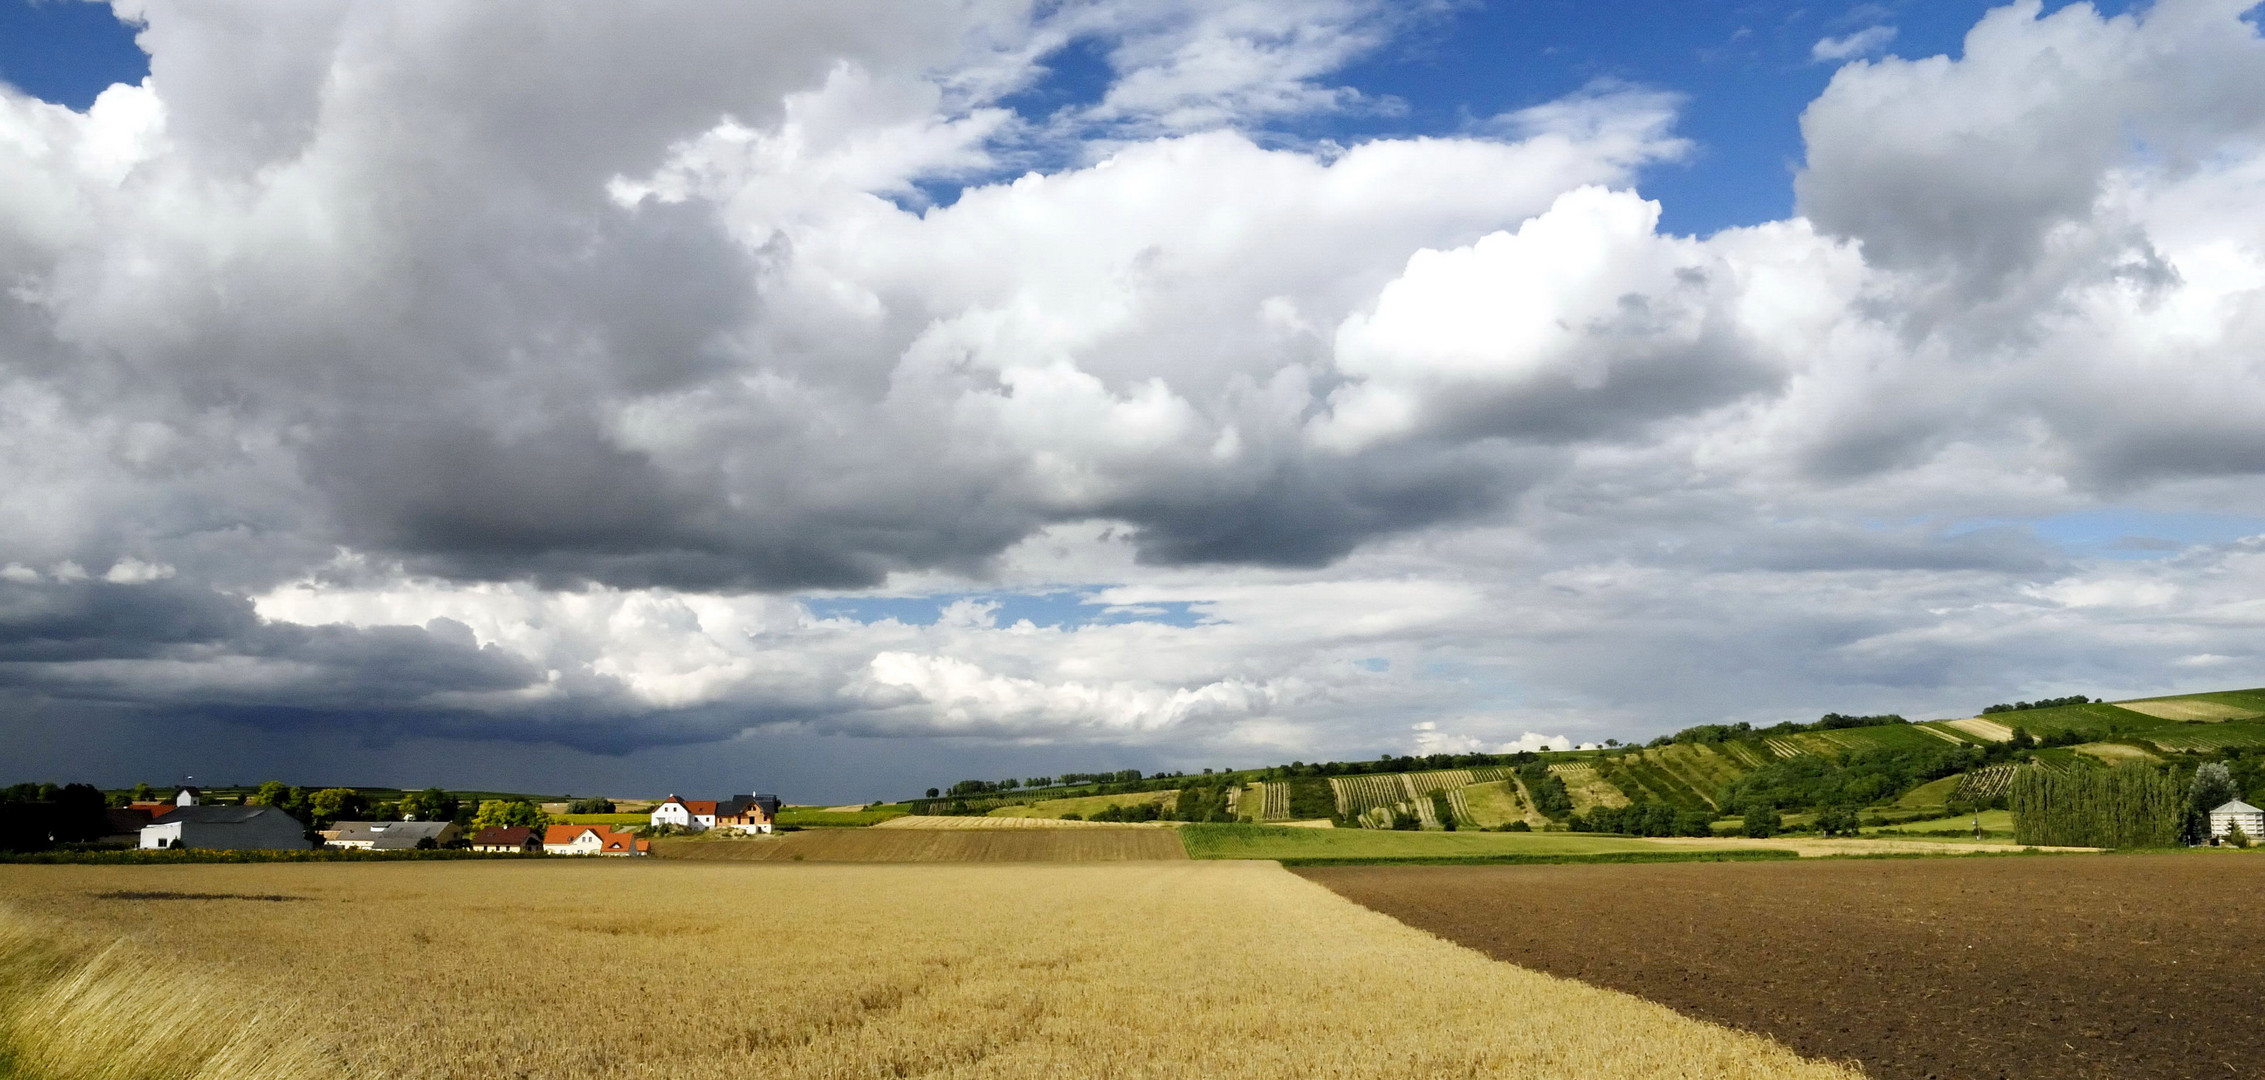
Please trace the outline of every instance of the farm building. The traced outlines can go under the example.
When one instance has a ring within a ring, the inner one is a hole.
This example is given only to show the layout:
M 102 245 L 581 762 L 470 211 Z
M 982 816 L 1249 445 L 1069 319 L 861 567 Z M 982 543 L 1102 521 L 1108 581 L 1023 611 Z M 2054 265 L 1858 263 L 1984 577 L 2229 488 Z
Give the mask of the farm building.
M 2236 798 L 2210 811 L 2210 835 L 2213 841 L 2222 839 L 2237 827 L 2248 837 L 2253 840 L 2265 838 L 2265 811 Z
M 616 831 L 606 826 L 568 825 L 553 825 L 547 827 L 543 837 L 542 850 L 550 854 L 573 855 L 641 856 L 649 853 L 649 842 L 637 839 L 630 833 Z
M 482 852 L 503 853 L 513 852 L 540 853 L 544 850 L 543 838 L 532 829 L 524 826 L 496 827 L 482 828 L 470 841 L 471 850 Z
M 721 828 L 727 832 L 766 834 L 772 832 L 780 801 L 777 797 L 763 794 L 736 795 L 721 801 L 685 800 L 672 794 L 651 811 L 650 819 L 652 826 L 671 826 L 696 831 Z
M 716 823 L 719 830 L 749 834 L 768 834 L 772 832 L 777 813 L 781 803 L 776 796 L 764 794 L 736 795 L 718 804 Z
M 185 848 L 231 850 L 275 849 L 304 851 L 314 845 L 306 839 L 303 824 L 278 808 L 267 806 L 227 806 L 181 805 L 140 830 L 141 849 L 166 849 Z
M 141 829 L 150 824 L 154 817 L 147 811 L 128 807 L 124 808 L 110 808 L 105 811 L 106 829 L 101 843 L 130 846 L 138 845 Z
M 670 826 L 697 831 L 705 831 L 716 826 L 717 801 L 685 800 L 672 793 L 651 811 L 650 824 L 655 827 Z
M 461 834 L 454 822 L 386 821 L 377 822 L 353 821 L 336 823 L 335 829 L 325 832 L 326 846 L 352 850 L 404 850 L 422 847 L 443 847 L 457 840 Z

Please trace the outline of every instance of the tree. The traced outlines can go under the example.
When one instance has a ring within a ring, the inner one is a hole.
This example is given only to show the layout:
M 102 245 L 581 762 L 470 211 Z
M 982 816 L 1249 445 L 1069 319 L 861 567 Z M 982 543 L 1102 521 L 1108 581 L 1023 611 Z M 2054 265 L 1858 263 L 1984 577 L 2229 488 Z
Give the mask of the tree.
M 926 797 L 932 799 L 939 797 L 940 789 L 932 787 L 926 790 Z
M 2025 728 L 2016 726 L 2012 730 L 2006 745 L 2012 750 L 2025 750 L 2035 748 L 2037 744 L 2036 739 Z
M 571 814 L 610 814 L 616 812 L 616 806 L 610 799 L 599 797 L 591 797 L 570 801 L 568 809 Z
M 81 783 L 71 783 L 60 788 L 54 798 L 56 813 L 53 828 L 54 838 L 60 842 L 90 842 L 101 839 L 108 831 L 108 820 L 105 813 L 106 802 L 100 789 Z
M 1766 838 L 1774 836 L 1783 826 L 1782 816 L 1775 807 L 1765 803 L 1761 803 L 1748 806 L 1743 816 L 1745 836 L 1755 838 Z
M 2210 838 L 2209 812 L 2241 796 L 2229 768 L 2225 763 L 2211 762 L 2200 766 L 2192 778 L 2182 832 L 2184 841 L 2189 844 L 2207 843 Z
M 539 828 L 548 824 L 548 819 L 534 803 L 524 800 L 488 800 L 480 803 L 472 823 L 476 828 L 521 826 Z
M 136 784 L 131 793 L 132 801 L 142 802 L 155 801 L 156 795 L 154 790 L 147 782 Z
M 254 805 L 284 806 L 290 799 L 291 788 L 280 781 L 272 780 L 264 783 L 252 794 L 247 796 L 246 803 Z
M 405 794 L 399 802 L 399 811 L 405 819 L 424 821 L 445 821 L 455 819 L 461 800 L 441 789 L 434 787 Z
M 1819 814 L 1815 824 L 1820 832 L 1827 837 L 1855 835 L 1859 831 L 1860 822 L 1856 808 L 1845 806 L 1837 806 L 1825 810 Z
M 366 800 L 352 788 L 327 788 L 313 792 L 308 798 L 308 809 L 312 824 L 322 826 L 341 820 L 351 820 L 366 811 Z

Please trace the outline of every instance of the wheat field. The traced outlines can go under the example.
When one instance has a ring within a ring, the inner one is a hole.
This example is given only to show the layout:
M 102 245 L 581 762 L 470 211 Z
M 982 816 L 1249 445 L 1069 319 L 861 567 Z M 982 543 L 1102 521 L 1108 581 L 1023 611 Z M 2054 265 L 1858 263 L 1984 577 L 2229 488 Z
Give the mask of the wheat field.
M 647 859 L 584 862 L 224 865 L 143 867 L 15 866 L 0 869 L 0 902 L 134 942 L 172 962 L 201 965 L 281 1000 L 305 1002 L 304 1037 L 345 1063 L 327 1076 L 461 1078 L 1007 1077 L 1470 1077 L 1851 1078 L 1855 1073 L 1637 999 L 1495 962 L 1348 902 L 1275 866 L 1258 863 L 964 866 L 688 865 Z M 120 888 L 143 893 L 290 895 L 305 901 L 104 898 Z

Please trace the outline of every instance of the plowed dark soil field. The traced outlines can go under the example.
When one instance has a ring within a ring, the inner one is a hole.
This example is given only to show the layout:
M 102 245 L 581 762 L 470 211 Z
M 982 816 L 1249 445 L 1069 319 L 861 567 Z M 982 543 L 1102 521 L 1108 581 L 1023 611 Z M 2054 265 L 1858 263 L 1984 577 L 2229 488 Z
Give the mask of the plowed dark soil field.
M 2200 852 L 2189 854 L 1645 865 L 1313 868 L 1295 871 L 1363 905 L 1506 961 L 1649 998 L 1694 1016 L 1774 1037 L 1806 1054 L 1861 1062 L 1868 1075 L 1884 1078 L 2265 1078 L 2265 854 Z

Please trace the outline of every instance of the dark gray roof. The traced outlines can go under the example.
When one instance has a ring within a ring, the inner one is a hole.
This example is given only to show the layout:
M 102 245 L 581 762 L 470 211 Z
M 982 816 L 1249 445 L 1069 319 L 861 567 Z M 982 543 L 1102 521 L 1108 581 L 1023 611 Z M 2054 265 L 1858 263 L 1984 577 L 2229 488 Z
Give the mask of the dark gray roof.
M 717 812 L 719 817 L 737 816 L 751 806 L 761 806 L 768 815 L 775 816 L 781 802 L 776 796 L 765 794 L 748 794 L 746 795 L 734 795 L 727 799 L 718 801 Z
M 282 811 L 272 806 L 258 805 L 241 806 L 221 805 L 194 805 L 175 808 L 156 820 L 159 825 L 180 822 L 192 822 L 204 824 L 239 824 L 272 814 L 286 816 Z
M 446 830 L 453 826 L 451 822 L 403 821 L 336 823 L 337 834 L 332 842 L 367 842 L 378 848 L 415 847 L 420 840 L 430 839 L 438 843 Z

